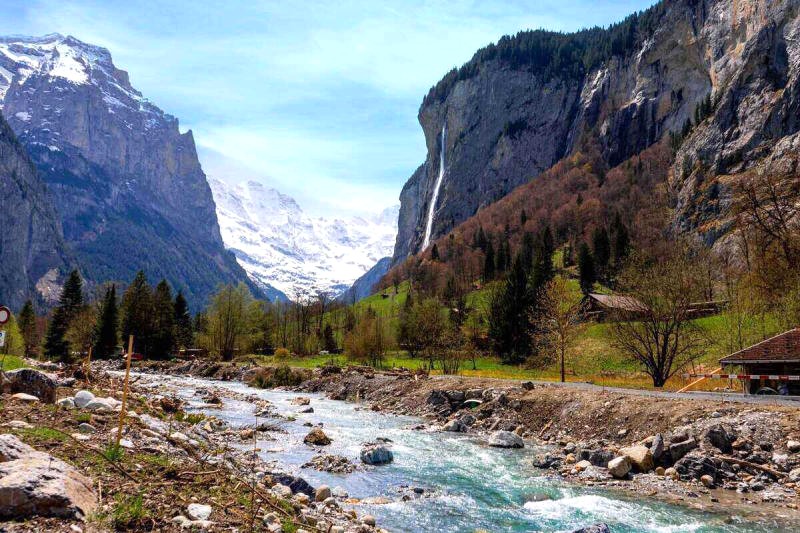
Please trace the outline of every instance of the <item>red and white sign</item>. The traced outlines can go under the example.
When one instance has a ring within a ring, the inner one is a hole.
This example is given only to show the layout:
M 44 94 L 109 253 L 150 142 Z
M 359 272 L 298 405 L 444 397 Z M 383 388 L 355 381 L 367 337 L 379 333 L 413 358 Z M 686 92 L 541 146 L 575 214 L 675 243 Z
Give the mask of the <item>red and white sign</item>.
M 800 381 L 800 376 L 794 375 L 761 375 L 739 374 L 684 374 L 683 377 L 686 378 L 725 379 L 752 380 L 763 380 L 786 381 Z
M 0 325 L 7 323 L 10 320 L 11 316 L 11 310 L 4 306 L 0 306 Z

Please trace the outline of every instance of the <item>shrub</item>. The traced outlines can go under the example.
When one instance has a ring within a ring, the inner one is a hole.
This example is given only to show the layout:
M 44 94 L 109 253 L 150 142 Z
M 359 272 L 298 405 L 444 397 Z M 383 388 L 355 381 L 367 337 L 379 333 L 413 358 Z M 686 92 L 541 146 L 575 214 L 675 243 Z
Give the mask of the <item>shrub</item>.
M 284 347 L 281 347 L 276 349 L 274 355 L 275 359 L 280 360 L 284 359 L 289 358 L 291 354 L 290 354 L 289 350 Z
M 266 367 L 258 370 L 253 377 L 249 384 L 254 387 L 261 388 L 289 387 L 298 385 L 304 381 L 308 377 L 306 372 L 298 369 L 293 369 L 286 365 L 282 365 L 278 367 Z

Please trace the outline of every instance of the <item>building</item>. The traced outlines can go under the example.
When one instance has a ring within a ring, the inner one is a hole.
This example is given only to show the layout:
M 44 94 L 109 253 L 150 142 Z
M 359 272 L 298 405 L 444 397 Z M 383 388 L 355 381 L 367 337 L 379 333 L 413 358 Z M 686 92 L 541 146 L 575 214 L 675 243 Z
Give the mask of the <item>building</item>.
M 800 336 L 800 328 L 795 328 L 765 340 L 754 345 L 729 355 L 720 360 L 721 367 L 731 369 L 738 367 L 742 372 L 737 372 L 744 385 L 745 394 L 781 394 L 800 395 Z
M 639 320 L 647 316 L 649 310 L 646 305 L 635 298 L 630 296 L 609 294 L 590 293 L 585 297 L 586 316 L 601 321 L 608 319 Z M 727 302 L 723 301 L 705 301 L 701 302 L 694 302 L 687 304 L 686 313 L 690 318 L 698 318 L 715 314 L 720 312 Z

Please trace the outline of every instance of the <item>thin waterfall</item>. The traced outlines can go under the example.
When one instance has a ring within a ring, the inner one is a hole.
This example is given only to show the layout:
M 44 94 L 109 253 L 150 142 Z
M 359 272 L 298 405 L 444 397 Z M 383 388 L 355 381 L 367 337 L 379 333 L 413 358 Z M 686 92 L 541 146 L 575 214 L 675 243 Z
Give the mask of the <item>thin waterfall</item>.
M 446 123 L 445 121 L 441 133 L 440 163 L 439 172 L 435 184 L 433 193 L 429 207 L 423 243 L 422 249 L 423 251 L 429 246 L 437 201 L 445 172 L 445 158 L 446 136 Z

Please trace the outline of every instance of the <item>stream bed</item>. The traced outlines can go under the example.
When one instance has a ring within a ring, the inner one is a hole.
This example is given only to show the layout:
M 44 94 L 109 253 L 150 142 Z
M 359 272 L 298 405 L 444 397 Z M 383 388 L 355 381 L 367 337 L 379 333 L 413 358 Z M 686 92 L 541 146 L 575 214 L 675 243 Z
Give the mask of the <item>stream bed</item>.
M 154 393 L 176 395 L 189 402 L 187 410 L 217 416 L 235 428 L 266 422 L 277 424 L 287 433 L 263 433 L 257 444 L 264 461 L 273 461 L 283 470 L 302 477 L 313 486 L 326 485 L 343 488 L 352 498 L 380 500 L 387 503 L 342 504 L 376 517 L 379 525 L 392 531 L 415 532 L 536 531 L 567 532 L 599 522 L 606 522 L 614 533 L 633 532 L 764 532 L 778 530 L 728 517 L 693 511 L 684 507 L 625 495 L 621 492 L 570 485 L 530 465 L 537 449 L 510 450 L 490 448 L 477 436 L 411 429 L 423 421 L 418 418 L 385 414 L 368 410 L 357 404 L 331 400 L 318 395 L 256 389 L 239 383 L 137 373 L 137 385 L 154 388 Z M 321 425 L 333 442 L 324 448 L 324 453 L 345 456 L 360 468 L 349 474 L 333 474 L 300 467 L 319 452 L 302 442 L 309 429 L 305 422 Z M 254 404 L 225 397 L 221 406 L 211 408 L 195 395 L 196 390 L 210 387 L 255 396 L 270 402 L 283 417 L 256 419 Z M 391 439 L 395 462 L 384 466 L 361 468 L 359 457 L 362 443 L 379 438 Z M 291 400 L 301 395 L 310 398 L 314 413 L 299 413 L 304 408 L 292 404 Z M 235 443 L 243 448 L 253 444 Z

